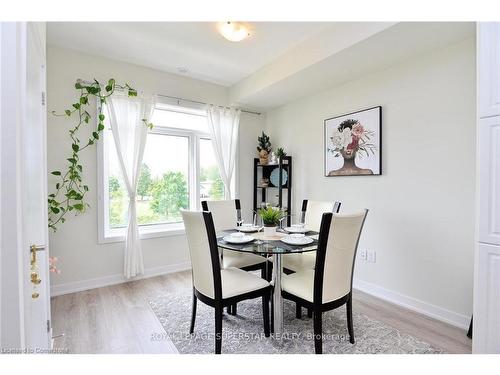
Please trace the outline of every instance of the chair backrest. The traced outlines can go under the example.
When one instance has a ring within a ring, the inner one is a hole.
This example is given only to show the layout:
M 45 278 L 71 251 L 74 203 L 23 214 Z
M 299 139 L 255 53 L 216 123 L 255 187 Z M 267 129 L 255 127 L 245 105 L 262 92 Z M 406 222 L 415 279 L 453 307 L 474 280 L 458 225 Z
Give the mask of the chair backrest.
M 344 296 L 351 292 L 355 260 L 358 245 L 362 230 L 368 210 L 364 210 L 360 212 L 352 214 L 337 214 L 327 213 L 323 214 L 319 238 L 318 248 L 316 258 L 314 285 L 314 299 L 315 303 L 319 301 L 323 302 L 332 301 Z
M 239 198 L 234 200 L 206 201 L 202 201 L 202 209 L 205 211 L 211 211 L 216 231 L 218 232 L 220 231 L 235 228 L 237 220 L 241 218 L 241 208 Z
M 305 224 L 307 229 L 318 231 L 320 230 L 321 222 L 323 213 L 327 212 L 338 213 L 338 212 L 342 203 L 338 202 L 320 201 L 309 200 L 305 199 L 307 200 L 303 200 L 302 207 L 302 219 Z
M 192 268 L 193 284 L 196 289 L 204 295 L 214 299 L 222 299 L 222 294 L 220 264 L 218 253 L 217 241 L 211 212 L 189 211 L 182 210 L 181 212 L 185 227 L 189 250 Z

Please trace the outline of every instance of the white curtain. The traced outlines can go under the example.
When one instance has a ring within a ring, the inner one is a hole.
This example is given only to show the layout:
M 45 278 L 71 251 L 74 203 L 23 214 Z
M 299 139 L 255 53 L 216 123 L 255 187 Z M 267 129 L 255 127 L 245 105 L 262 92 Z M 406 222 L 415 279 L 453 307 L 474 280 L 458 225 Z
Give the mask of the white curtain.
M 238 144 L 238 135 L 241 110 L 233 108 L 224 108 L 211 105 L 208 109 L 208 118 L 209 130 L 211 134 L 212 143 L 219 171 L 225 187 L 225 199 L 232 199 L 231 188 L 231 181 L 235 167 L 236 151 Z
M 110 122 L 122 173 L 126 186 L 129 198 L 128 217 L 128 224 L 125 244 L 124 259 L 124 274 L 126 278 L 131 278 L 144 273 L 143 259 L 136 214 L 136 195 L 137 185 L 140 174 L 145 145 L 148 132 L 148 128 L 143 119 L 150 120 L 154 106 L 153 98 L 135 97 L 129 97 L 125 94 L 116 93 L 107 100 L 109 110 Z

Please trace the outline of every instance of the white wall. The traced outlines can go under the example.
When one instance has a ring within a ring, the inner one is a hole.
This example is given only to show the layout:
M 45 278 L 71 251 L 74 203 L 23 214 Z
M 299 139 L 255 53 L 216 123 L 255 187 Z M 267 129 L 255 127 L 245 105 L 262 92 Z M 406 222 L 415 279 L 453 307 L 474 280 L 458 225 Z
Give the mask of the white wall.
M 47 96 L 48 110 L 62 111 L 71 106 L 77 96 L 73 86 L 77 78 L 105 80 L 115 78 L 118 83 L 126 82 L 136 89 L 149 93 L 157 93 L 217 104 L 227 104 L 227 91 L 225 87 L 177 75 L 165 73 L 134 65 L 92 56 L 69 50 L 49 46 L 47 54 Z M 57 294 L 122 281 L 123 263 L 123 243 L 97 244 L 98 235 L 97 218 L 98 213 L 97 196 L 97 153 L 95 147 L 81 154 L 84 170 L 84 177 L 90 189 L 87 198 L 91 208 L 84 214 L 77 217 L 69 215 L 68 219 L 55 234 L 50 235 L 50 254 L 59 258 L 58 265 L 63 273 L 52 276 L 51 282 L 53 294 Z M 146 274 L 151 275 L 179 269 L 187 267 L 189 260 L 186 240 L 184 235 L 143 240 L 143 251 Z M 252 161 L 257 136 L 264 126 L 264 116 L 242 114 L 240 126 L 241 132 L 239 165 L 241 169 L 239 184 L 241 188 L 240 198 L 251 206 L 252 199 L 251 182 L 253 167 Z M 70 142 L 67 132 L 73 122 L 63 117 L 55 117 L 48 113 L 48 171 L 63 168 L 70 151 Z M 54 185 L 54 180 L 49 175 L 49 191 Z
M 355 276 L 361 286 L 375 293 L 422 310 L 458 325 L 465 326 L 472 310 L 475 148 L 475 40 L 469 39 L 456 45 L 413 59 L 330 90 L 291 103 L 267 113 L 267 127 L 273 143 L 284 146 L 287 152 L 294 157 L 294 199 L 296 207 L 303 198 L 338 200 L 343 203 L 342 211 L 346 212 L 365 207 L 370 209 L 359 249 L 377 250 L 376 264 L 357 261 Z M 323 177 L 323 119 L 378 105 L 383 107 L 383 175 L 368 177 Z

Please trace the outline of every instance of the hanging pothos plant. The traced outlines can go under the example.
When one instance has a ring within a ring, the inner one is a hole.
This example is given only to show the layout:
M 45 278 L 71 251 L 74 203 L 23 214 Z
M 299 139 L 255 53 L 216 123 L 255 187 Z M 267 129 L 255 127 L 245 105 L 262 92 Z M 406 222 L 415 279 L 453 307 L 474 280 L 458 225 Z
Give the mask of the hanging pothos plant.
M 71 138 L 72 155 L 67 159 L 67 167 L 63 170 L 55 170 L 50 174 L 60 177 L 55 185 L 55 192 L 48 194 L 48 224 L 50 228 L 56 231 L 59 224 L 65 222 L 65 215 L 73 210 L 76 214 L 84 212 L 90 206 L 85 200 L 85 195 L 89 191 L 89 187 L 83 183 L 82 178 L 83 167 L 80 161 L 80 153 L 84 150 L 98 141 L 102 132 L 105 128 L 104 124 L 105 116 L 103 112 L 103 106 L 108 98 L 114 94 L 116 90 L 122 90 L 130 97 L 136 97 L 138 92 L 127 84 L 123 86 L 116 84 L 115 79 L 110 79 L 103 89 L 97 79 L 90 83 L 86 83 L 79 79 L 75 84 L 75 89 L 79 91 L 79 100 L 73 104 L 71 109 L 66 109 L 62 115 L 52 111 L 52 115 L 59 116 L 76 117 L 76 125 L 68 131 Z M 78 134 L 81 126 L 89 124 L 92 118 L 87 109 L 93 99 L 97 100 L 97 124 L 91 136 L 83 141 L 79 139 Z M 151 128 L 152 124 L 148 123 L 147 119 L 143 119 L 144 124 Z

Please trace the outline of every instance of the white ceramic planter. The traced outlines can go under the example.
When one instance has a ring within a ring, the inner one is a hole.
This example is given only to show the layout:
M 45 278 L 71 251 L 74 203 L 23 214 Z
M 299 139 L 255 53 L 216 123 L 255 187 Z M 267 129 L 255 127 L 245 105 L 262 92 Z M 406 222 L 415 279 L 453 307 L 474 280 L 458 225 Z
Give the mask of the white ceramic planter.
M 270 236 L 275 234 L 276 232 L 277 226 L 270 227 L 264 226 L 264 233 L 265 235 L 269 235 Z

